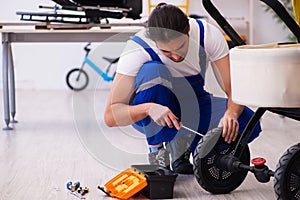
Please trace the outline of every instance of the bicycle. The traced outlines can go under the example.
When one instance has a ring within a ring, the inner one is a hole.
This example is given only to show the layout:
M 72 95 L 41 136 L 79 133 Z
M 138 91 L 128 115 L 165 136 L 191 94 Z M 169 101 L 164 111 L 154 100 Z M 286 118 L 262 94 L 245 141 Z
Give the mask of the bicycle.
M 85 45 L 84 49 L 86 53 L 83 61 L 80 68 L 75 68 L 70 70 L 67 74 L 66 78 L 66 82 L 68 86 L 71 90 L 78 91 L 80 91 L 86 88 L 89 82 L 89 78 L 87 73 L 83 69 L 86 64 L 90 67 L 98 74 L 103 78 L 103 80 L 108 82 L 113 80 L 115 75 L 115 71 L 112 75 L 108 75 L 111 73 L 111 69 L 112 65 L 118 62 L 119 58 L 119 57 L 115 58 L 101 57 L 109 63 L 105 71 L 104 71 L 97 66 L 88 56 L 91 50 L 89 47 L 92 43 L 87 43 L 89 44 Z

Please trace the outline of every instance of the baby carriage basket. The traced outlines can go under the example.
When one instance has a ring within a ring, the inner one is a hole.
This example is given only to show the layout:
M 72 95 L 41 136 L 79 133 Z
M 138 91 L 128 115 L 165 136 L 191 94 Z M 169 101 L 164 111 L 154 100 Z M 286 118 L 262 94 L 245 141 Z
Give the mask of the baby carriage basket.
M 261 158 L 252 159 L 250 167 L 250 153 L 247 141 L 254 127 L 266 111 L 268 111 L 300 121 L 300 92 L 299 88 L 300 62 L 300 44 L 253 45 L 244 45 L 244 42 L 222 16 L 209 0 L 203 0 L 203 5 L 208 12 L 237 46 L 230 51 L 231 67 L 232 95 L 233 101 L 241 104 L 256 105 L 258 108 L 237 141 L 230 144 L 225 143 L 222 137 L 214 131 L 208 132 L 198 144 L 194 154 L 194 172 L 197 180 L 202 188 L 214 194 L 223 194 L 231 192 L 241 185 L 249 171 L 253 173 L 258 181 L 264 183 L 269 182 L 271 177 L 274 177 L 274 188 L 277 198 L 281 200 L 300 200 L 300 143 L 289 148 L 281 157 L 274 172 L 265 165 L 265 160 Z M 300 43 L 300 28 L 297 24 L 284 8 L 281 3 L 276 0 L 261 0 L 273 9 L 285 23 Z M 278 62 L 279 58 L 287 58 L 286 63 Z M 278 90 L 277 85 L 271 84 L 279 84 L 282 86 Z M 280 69 L 284 66 L 284 70 Z

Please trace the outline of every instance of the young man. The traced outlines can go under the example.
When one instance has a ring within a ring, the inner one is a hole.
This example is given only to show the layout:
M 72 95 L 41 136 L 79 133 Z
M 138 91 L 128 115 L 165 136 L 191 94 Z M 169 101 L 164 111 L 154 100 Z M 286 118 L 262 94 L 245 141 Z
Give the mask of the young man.
M 181 128 L 181 123 L 204 134 L 209 130 L 218 126 L 220 122 L 223 127 L 222 135 L 225 141 L 229 143 L 236 140 L 237 135 L 242 131 L 253 113 L 249 108 L 234 103 L 231 98 L 229 55 L 228 45 L 220 31 L 215 27 L 203 21 L 188 18 L 180 9 L 172 5 L 161 3 L 153 11 L 148 20 L 148 27 L 135 35 L 132 39 L 128 41 L 119 61 L 115 78 L 111 90 L 105 113 L 105 121 L 108 126 L 123 126 L 131 124 L 146 136 L 150 148 L 149 159 L 150 164 L 170 165 L 168 151 L 171 155 L 171 167 L 175 172 L 185 174 L 193 174 L 193 167 L 189 160 L 190 152 L 195 149 L 200 137 Z M 228 99 L 215 97 L 204 90 L 204 82 L 207 59 L 211 61 L 219 78 L 219 82 L 227 95 Z M 258 124 L 249 140 L 256 138 L 261 130 Z

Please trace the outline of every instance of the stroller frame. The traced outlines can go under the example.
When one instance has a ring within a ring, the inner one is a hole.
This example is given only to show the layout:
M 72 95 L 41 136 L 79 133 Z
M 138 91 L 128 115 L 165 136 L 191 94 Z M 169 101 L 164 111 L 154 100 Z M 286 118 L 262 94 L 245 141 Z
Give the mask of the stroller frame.
M 105 19 L 107 24 L 109 23 L 108 18 L 113 18 L 117 19 L 126 18 L 130 18 L 134 20 L 141 18 L 140 14 L 142 13 L 142 0 L 115 1 L 103 0 L 51 0 L 57 4 L 53 7 L 45 6 L 39 6 L 39 8 L 44 8 L 53 9 L 53 12 L 17 12 L 16 14 L 21 16 L 20 20 L 29 21 L 54 22 L 59 23 L 87 24 L 94 24 L 101 23 L 101 19 Z M 79 11 L 74 14 L 60 13 L 56 12 L 59 10 L 72 11 Z
M 249 171 L 253 173 L 258 181 L 264 183 L 270 181 L 270 177 L 275 177 L 274 188 L 278 200 L 300 200 L 300 143 L 289 148 L 280 159 L 275 171 L 270 170 L 265 164 L 264 158 L 258 158 L 251 160 L 254 166 L 250 166 L 250 153 L 248 145 L 248 140 L 250 135 L 257 123 L 267 110 L 268 111 L 300 121 L 300 108 L 270 107 L 258 107 L 258 108 L 248 123 L 245 129 L 236 142 L 229 144 L 225 143 L 221 135 L 211 151 L 206 155 L 201 154 L 204 148 L 209 146 L 211 136 L 215 131 L 208 132 L 197 145 L 194 156 L 194 172 L 197 180 L 201 187 L 214 194 L 221 194 L 228 193 L 236 189 L 244 180 Z M 202 0 L 204 7 L 231 39 L 236 46 L 244 45 L 245 43 L 209 0 Z M 296 37 L 298 42 L 300 42 L 300 28 L 278 0 L 261 0 L 273 9 Z M 209 168 L 214 168 L 211 172 Z

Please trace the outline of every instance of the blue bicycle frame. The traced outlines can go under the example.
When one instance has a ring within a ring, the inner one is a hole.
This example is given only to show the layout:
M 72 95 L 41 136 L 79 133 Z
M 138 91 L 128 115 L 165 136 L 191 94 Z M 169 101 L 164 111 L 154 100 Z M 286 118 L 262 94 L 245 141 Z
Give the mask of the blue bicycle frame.
M 83 68 L 84 64 L 86 64 L 90 66 L 93 70 L 97 72 L 97 74 L 98 74 L 106 81 L 112 81 L 114 78 L 114 74 L 113 76 L 109 76 L 108 74 L 109 68 L 109 66 L 106 72 L 104 72 L 98 67 L 97 66 L 97 65 L 90 60 L 87 55 L 84 58 L 83 64 L 82 66 Z

